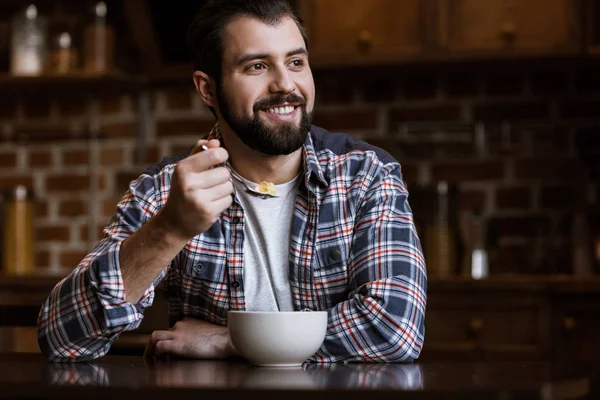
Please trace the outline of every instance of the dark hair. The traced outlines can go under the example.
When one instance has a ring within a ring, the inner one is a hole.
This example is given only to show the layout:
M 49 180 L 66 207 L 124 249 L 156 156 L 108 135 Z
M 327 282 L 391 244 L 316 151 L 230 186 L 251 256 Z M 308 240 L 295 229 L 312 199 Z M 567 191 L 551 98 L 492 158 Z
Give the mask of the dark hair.
M 192 21 L 187 32 L 187 45 L 193 61 L 194 71 L 199 70 L 204 72 L 220 84 L 222 73 L 223 38 L 227 24 L 236 18 L 243 16 L 247 16 L 255 18 L 266 24 L 275 25 L 280 22 L 282 18 L 287 17 L 292 18 L 298 27 L 307 47 L 307 39 L 305 31 L 300 19 L 287 0 L 207 0 L 199 9 Z

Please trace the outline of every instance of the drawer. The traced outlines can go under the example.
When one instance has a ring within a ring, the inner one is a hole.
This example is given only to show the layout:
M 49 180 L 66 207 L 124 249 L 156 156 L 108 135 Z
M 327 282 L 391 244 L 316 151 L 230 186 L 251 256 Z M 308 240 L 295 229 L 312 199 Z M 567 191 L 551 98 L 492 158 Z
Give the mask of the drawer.
M 537 309 L 532 308 L 526 309 L 506 309 L 501 308 L 473 309 L 436 308 L 428 310 L 425 318 L 426 328 L 425 344 L 452 344 L 486 348 L 491 348 L 495 346 L 506 347 L 536 346 L 540 342 L 541 316 Z

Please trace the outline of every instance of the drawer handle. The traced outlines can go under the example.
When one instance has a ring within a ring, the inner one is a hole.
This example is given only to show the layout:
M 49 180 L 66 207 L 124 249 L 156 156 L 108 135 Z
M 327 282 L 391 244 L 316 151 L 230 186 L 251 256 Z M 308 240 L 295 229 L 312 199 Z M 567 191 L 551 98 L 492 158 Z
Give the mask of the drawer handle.
M 517 37 L 517 33 L 515 25 L 511 21 L 506 21 L 501 27 L 500 32 L 500 36 L 504 42 L 505 46 L 509 47 L 513 46 L 515 42 Z
M 357 43 L 358 46 L 361 51 L 366 51 L 370 49 L 372 45 L 373 41 L 373 37 L 372 33 L 368 30 L 364 29 L 365 30 L 361 30 L 358 36 Z
M 574 330 L 576 326 L 576 320 L 572 317 L 565 317 L 563 320 L 563 326 L 565 330 L 570 331 Z
M 480 335 L 484 327 L 484 323 L 483 319 L 479 318 L 472 318 L 468 325 L 468 329 L 471 334 L 476 337 Z

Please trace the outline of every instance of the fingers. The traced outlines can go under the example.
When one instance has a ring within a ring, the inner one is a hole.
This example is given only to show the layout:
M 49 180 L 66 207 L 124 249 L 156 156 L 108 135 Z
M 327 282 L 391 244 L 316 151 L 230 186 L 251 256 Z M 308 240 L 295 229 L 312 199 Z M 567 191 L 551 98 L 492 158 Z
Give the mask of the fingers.
M 220 147 L 220 141 L 216 139 L 208 140 L 202 139 L 197 141 L 190 153 L 189 156 L 193 155 L 202 151 L 203 151 L 202 146 L 204 145 L 208 148 L 215 148 Z
M 230 181 L 231 175 L 230 171 L 224 167 L 219 167 L 212 169 L 198 173 L 191 174 L 187 177 L 182 178 L 185 180 L 189 179 L 189 181 L 182 182 L 187 189 L 208 189 L 217 186 L 226 182 Z
M 228 180 L 220 184 L 211 188 L 209 194 L 211 196 L 210 200 L 212 201 L 219 200 L 226 197 L 231 197 L 233 190 L 233 185 L 231 181 Z
M 191 151 L 189 156 L 183 160 L 178 164 L 179 168 L 196 172 L 204 171 L 223 163 L 228 160 L 228 154 L 226 150 L 220 146 L 220 142 L 217 140 L 212 140 L 208 141 L 204 140 L 199 140 Z M 202 146 L 207 146 L 205 151 Z
M 174 333 L 171 331 L 161 330 L 157 330 L 152 333 L 144 354 L 146 356 L 150 356 L 150 357 L 154 355 L 156 350 L 156 346 L 158 342 L 166 340 L 172 340 L 174 337 Z

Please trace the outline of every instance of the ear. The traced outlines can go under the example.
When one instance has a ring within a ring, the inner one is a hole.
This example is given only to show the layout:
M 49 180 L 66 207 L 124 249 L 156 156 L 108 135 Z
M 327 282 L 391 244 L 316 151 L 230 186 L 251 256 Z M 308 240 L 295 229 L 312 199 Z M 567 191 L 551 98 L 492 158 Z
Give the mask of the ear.
M 204 103 L 208 106 L 212 107 L 216 107 L 217 102 L 216 95 L 216 85 L 213 79 L 205 73 L 201 71 L 195 71 L 193 74 L 193 78 L 194 84 L 198 92 Z

